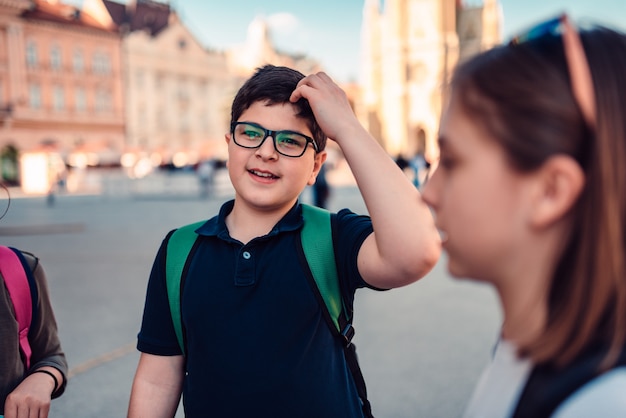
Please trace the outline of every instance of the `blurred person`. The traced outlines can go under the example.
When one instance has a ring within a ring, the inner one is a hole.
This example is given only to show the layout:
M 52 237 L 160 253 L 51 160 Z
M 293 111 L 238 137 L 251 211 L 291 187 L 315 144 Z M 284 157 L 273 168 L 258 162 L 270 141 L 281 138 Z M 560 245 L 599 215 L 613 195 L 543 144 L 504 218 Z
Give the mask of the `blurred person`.
M 313 185 L 327 156 L 325 149 L 327 136 L 333 139 L 340 147 L 358 183 L 371 216 L 358 215 L 347 209 L 331 214 L 333 247 L 344 298 L 352 302 L 356 288 L 389 289 L 413 283 L 429 272 L 439 258 L 440 242 L 430 211 L 408 179 L 356 119 L 345 94 L 324 72 L 306 76 L 292 69 L 268 65 L 261 68 L 241 87 L 232 104 L 231 129 L 225 136 L 228 147 L 228 169 L 236 197 L 222 206 L 219 214 L 196 229 L 198 237 L 188 259 L 180 305 L 186 345 L 184 357 L 174 329 L 166 287 L 165 263 L 168 234 L 157 254 L 148 285 L 143 321 L 137 344 L 141 354 L 132 389 L 128 417 L 173 417 L 182 392 L 186 417 L 224 416 L 243 417 L 371 417 L 368 400 L 361 395 L 344 353 L 345 343 L 334 335 L 311 284 L 311 273 L 304 260 L 300 232 L 303 226 L 303 208 L 297 199 L 307 185 Z
M 465 417 L 626 417 L 626 164 L 626 34 L 601 26 L 578 29 L 564 16 L 542 23 L 509 43 L 478 55 L 457 67 L 451 82 L 450 100 L 444 113 L 439 135 L 440 159 L 438 167 L 422 191 L 425 201 L 432 207 L 448 258 L 448 270 L 453 276 L 470 278 L 493 285 L 504 313 L 501 334 L 490 363 L 481 378 L 465 412 Z
M 67 379 L 67 362 L 59 340 L 56 321 L 51 305 L 45 272 L 38 258 L 30 253 L 2 246 L 0 262 L 0 416 L 7 418 L 48 418 L 51 399 L 61 396 L 65 390 Z M 15 307 L 6 280 L 10 280 L 6 274 L 14 274 L 12 267 L 23 268 L 23 276 L 35 286 L 33 291 L 26 282 L 24 286 L 29 287 L 32 306 L 32 318 L 27 336 L 31 354 L 28 355 L 21 350 L 19 326 Z
M 214 159 L 208 159 L 202 161 L 198 166 L 196 170 L 200 186 L 200 197 L 207 198 L 211 196 L 213 192 L 214 180 L 216 168 L 215 169 L 216 163 Z
M 425 181 L 427 176 L 427 172 L 429 165 L 426 160 L 423 152 L 419 152 L 409 161 L 409 165 L 413 173 L 413 183 L 416 188 L 420 188 Z
M 331 190 L 326 175 L 328 162 L 325 162 L 320 168 L 315 182 L 312 187 L 313 197 L 313 201 L 314 205 L 323 208 L 327 208 L 328 200 L 330 196 Z

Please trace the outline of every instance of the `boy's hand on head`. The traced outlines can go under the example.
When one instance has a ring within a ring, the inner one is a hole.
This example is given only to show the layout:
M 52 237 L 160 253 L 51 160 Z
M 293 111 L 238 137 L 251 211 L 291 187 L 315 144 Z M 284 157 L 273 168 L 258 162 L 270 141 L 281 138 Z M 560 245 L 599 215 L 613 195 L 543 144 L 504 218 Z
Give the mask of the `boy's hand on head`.
M 346 93 L 324 72 L 309 75 L 300 81 L 291 96 L 290 101 L 295 103 L 302 98 L 306 99 L 309 103 L 314 113 L 317 122 L 328 137 L 340 143 L 343 138 L 350 137 L 350 133 L 356 129 L 362 129 L 351 107 Z

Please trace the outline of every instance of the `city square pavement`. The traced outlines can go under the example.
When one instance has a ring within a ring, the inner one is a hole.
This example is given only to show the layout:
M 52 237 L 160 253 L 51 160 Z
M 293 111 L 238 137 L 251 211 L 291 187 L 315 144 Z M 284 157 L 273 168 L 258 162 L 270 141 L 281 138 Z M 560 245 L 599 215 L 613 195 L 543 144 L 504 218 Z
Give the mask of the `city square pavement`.
M 65 395 L 52 402 L 50 418 L 122 417 L 126 415 L 131 384 L 138 358 L 135 343 L 140 324 L 147 280 L 153 259 L 163 237 L 172 228 L 214 215 L 223 201 L 232 197 L 232 191 L 222 173 L 210 198 L 200 199 L 196 180 L 191 173 L 153 176 L 140 180 L 129 180 L 120 173 L 103 173 L 92 177 L 92 192 L 58 195 L 50 205 L 45 197 L 24 197 L 15 189 L 8 213 L 0 222 L 0 243 L 37 253 L 45 267 L 62 340 L 70 367 L 70 378 Z M 444 256 L 432 272 L 416 284 L 386 292 L 358 290 L 355 305 L 355 341 L 375 416 L 396 418 L 409 417 L 448 418 L 459 417 L 481 371 L 488 359 L 498 331 L 500 315 L 494 294 L 484 285 L 450 278 L 446 273 Z M 331 210 L 349 207 L 358 213 L 366 213 L 365 206 L 354 183 L 335 181 L 329 203 Z M 308 189 L 302 196 L 302 201 L 311 202 Z M 8 201 L 2 196 L 0 213 Z M 184 416 L 180 407 L 177 417 Z

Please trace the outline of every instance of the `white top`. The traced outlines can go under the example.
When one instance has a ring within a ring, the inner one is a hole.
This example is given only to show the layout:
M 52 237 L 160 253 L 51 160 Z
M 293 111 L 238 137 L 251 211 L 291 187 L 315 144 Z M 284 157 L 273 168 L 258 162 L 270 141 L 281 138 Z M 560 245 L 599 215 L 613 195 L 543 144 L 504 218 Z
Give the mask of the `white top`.
M 492 360 L 483 373 L 464 414 L 463 418 L 499 418 L 510 417 L 514 412 L 518 401 L 532 368 L 531 362 L 527 359 L 517 358 L 515 346 L 506 340 L 501 340 L 498 344 Z M 621 418 L 626 417 L 626 367 L 620 367 L 604 374 L 588 383 L 563 402 L 555 412 L 552 418 L 581 418 L 586 417 Z

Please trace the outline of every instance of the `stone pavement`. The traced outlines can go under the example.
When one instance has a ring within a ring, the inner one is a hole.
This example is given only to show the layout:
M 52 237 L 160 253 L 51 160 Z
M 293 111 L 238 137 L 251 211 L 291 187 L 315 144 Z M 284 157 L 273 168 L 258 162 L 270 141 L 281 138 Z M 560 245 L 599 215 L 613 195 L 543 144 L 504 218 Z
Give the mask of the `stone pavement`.
M 194 177 L 182 176 L 134 182 L 117 175 L 106 175 L 98 194 L 59 195 L 52 206 L 46 205 L 45 197 L 14 198 L 8 213 L 0 222 L 0 244 L 10 245 L 37 253 L 46 269 L 63 345 L 69 360 L 71 377 L 66 394 L 52 403 L 51 418 L 125 417 L 129 393 L 138 357 L 134 345 L 141 318 L 146 282 L 154 255 L 163 237 L 173 227 L 212 216 L 233 191 L 223 184 L 218 186 L 219 194 L 211 199 L 200 199 L 196 193 Z M 355 341 L 376 417 L 402 418 L 407 417 L 450 418 L 459 416 L 483 367 L 487 361 L 498 330 L 499 314 L 494 296 L 487 287 L 470 282 L 453 280 L 445 273 L 445 256 L 429 275 L 414 285 L 386 292 L 358 291 L 355 304 Z M 357 188 L 346 181 L 335 183 L 329 203 L 332 211 L 347 206 L 360 213 L 367 213 Z M 302 199 L 310 202 L 307 190 Z

